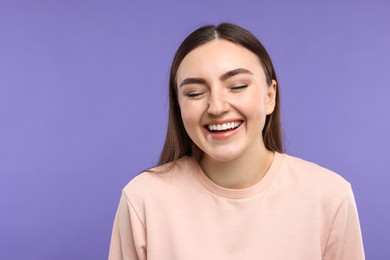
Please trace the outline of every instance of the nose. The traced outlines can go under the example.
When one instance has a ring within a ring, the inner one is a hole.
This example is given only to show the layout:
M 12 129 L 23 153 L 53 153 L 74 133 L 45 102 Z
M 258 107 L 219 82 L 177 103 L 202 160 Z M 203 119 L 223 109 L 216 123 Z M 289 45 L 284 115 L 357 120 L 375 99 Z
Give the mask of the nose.
M 214 116 L 220 115 L 229 111 L 230 109 L 230 104 L 224 94 L 225 93 L 221 93 L 221 91 L 217 91 L 219 92 L 212 92 L 209 97 L 208 104 L 208 108 L 207 112 L 212 115 L 216 115 Z

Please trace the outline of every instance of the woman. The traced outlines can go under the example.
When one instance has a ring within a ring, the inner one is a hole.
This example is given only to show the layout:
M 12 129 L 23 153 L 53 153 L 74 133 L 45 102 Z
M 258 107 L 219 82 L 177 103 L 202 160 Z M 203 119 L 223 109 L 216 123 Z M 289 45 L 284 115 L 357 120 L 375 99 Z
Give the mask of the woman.
M 264 47 L 251 33 L 236 25 L 224 23 L 217 26 L 200 27 L 186 38 L 177 51 L 172 64 L 170 76 L 170 106 L 167 136 L 158 167 L 137 176 L 124 188 L 114 223 L 109 259 L 155 259 L 159 260 L 188 259 L 265 259 L 269 260 L 282 259 L 346 259 L 351 260 L 364 259 L 361 235 L 356 207 L 350 184 L 338 175 L 317 165 L 283 154 L 280 121 L 280 103 L 277 79 L 272 63 Z

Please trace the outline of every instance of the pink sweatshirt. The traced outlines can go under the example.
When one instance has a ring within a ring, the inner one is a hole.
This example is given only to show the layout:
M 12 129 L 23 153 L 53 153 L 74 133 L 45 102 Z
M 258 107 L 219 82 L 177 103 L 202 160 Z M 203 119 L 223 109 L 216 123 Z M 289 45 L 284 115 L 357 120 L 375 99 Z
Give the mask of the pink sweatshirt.
M 167 173 L 145 172 L 137 176 L 124 188 L 114 223 L 109 256 L 111 260 L 127 259 L 154 260 L 244 260 L 248 259 L 283 260 L 305 260 L 328 259 L 360 260 L 365 258 L 356 206 L 350 184 L 337 174 L 313 164 L 287 155 L 276 153 L 272 165 L 262 180 L 250 188 L 237 190 L 220 187 L 207 178 L 195 160 L 191 158 L 183 158 Z

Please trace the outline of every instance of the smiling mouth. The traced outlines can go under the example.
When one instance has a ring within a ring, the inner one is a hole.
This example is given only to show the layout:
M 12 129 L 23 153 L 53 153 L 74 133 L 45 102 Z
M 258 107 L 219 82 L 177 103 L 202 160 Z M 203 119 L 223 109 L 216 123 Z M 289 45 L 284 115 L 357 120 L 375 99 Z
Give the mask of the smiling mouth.
M 220 124 L 211 124 L 206 126 L 207 129 L 211 132 L 220 132 L 229 130 L 233 130 L 239 127 L 242 123 L 241 121 L 234 121 L 236 122 L 231 122 Z

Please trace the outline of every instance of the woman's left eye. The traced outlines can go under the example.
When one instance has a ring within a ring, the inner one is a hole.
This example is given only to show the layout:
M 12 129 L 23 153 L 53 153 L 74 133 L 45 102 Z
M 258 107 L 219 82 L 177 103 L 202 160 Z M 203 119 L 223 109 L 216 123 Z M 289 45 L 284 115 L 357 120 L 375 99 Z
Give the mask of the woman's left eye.
M 245 88 L 249 86 L 245 84 L 243 85 L 239 85 L 231 87 L 230 89 L 235 90 L 240 90 Z

